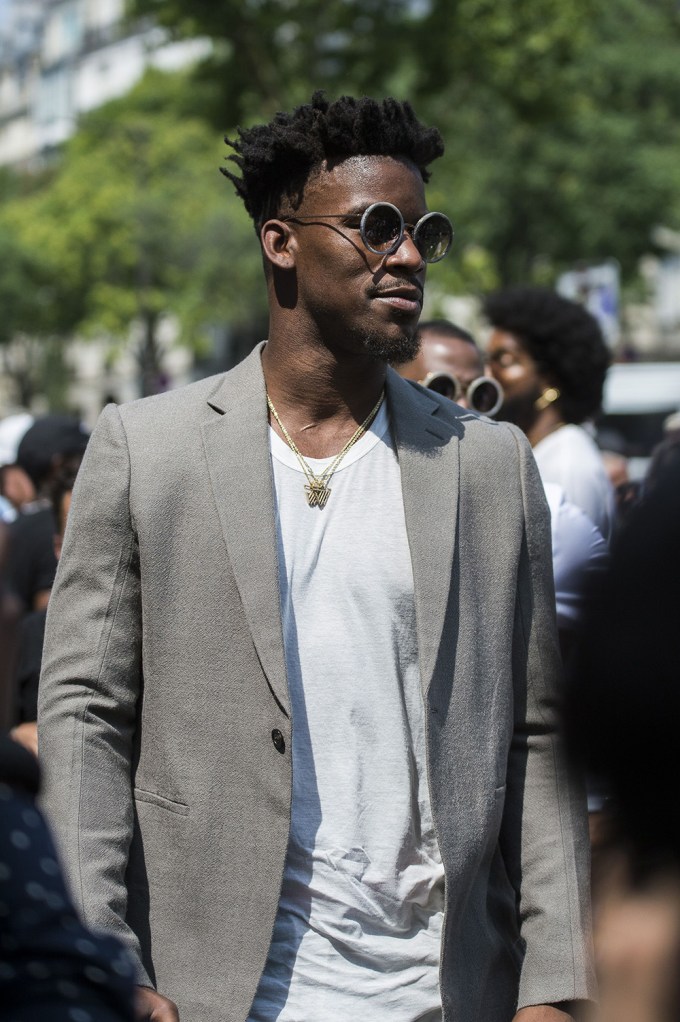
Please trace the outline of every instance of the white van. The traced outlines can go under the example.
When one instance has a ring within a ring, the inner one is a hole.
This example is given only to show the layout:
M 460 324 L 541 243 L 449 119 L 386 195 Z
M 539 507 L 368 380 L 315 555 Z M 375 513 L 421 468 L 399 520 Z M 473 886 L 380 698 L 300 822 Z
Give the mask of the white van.
M 615 449 L 629 458 L 629 473 L 632 479 L 643 478 L 653 447 L 663 439 L 663 423 L 669 415 L 680 410 L 680 362 L 656 363 L 616 363 L 609 368 L 604 389 L 603 410 L 597 421 L 597 435 L 600 446 L 605 449 Z

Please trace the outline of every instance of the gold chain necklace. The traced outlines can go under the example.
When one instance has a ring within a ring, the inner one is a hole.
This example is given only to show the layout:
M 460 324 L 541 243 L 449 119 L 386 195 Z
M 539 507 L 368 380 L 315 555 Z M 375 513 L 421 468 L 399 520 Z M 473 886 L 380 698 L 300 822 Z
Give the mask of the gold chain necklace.
M 322 473 L 317 476 L 304 458 L 282 422 L 268 394 L 267 395 L 267 404 L 278 424 L 288 445 L 297 458 L 308 482 L 304 488 L 309 506 L 324 509 L 331 492 L 328 483 L 341 461 L 350 449 L 364 434 L 368 429 L 377 415 L 384 398 L 384 390 L 375 405 L 367 417 L 350 438 L 339 453 Z

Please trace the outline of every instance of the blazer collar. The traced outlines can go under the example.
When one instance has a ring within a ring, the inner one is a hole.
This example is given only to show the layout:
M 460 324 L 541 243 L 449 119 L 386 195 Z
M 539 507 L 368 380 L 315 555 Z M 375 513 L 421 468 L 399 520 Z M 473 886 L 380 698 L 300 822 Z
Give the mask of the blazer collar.
M 261 366 L 261 352 L 264 345 L 260 343 L 246 359 L 225 375 L 207 403 L 219 414 L 202 426 L 202 431 L 213 493 L 221 523 L 228 555 L 259 659 L 273 695 L 284 712 L 290 713 L 280 609 L 277 542 L 272 470 L 270 457 L 265 384 Z
M 387 380 L 387 398 L 400 466 L 404 510 L 413 571 L 417 636 L 422 687 L 426 694 L 437 666 L 449 601 L 456 597 L 451 588 L 458 527 L 459 475 L 459 441 L 465 431 L 461 420 L 441 417 L 441 403 L 420 387 L 402 380 L 394 371 L 389 370 Z

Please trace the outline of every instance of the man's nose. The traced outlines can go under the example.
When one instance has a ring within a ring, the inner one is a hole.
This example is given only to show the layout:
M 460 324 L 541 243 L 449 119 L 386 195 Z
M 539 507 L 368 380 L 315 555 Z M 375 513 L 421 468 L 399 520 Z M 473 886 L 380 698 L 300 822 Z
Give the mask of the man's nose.
M 403 265 L 408 267 L 411 271 L 415 270 L 417 271 L 424 268 L 425 262 L 412 237 L 407 230 L 405 230 L 401 241 L 397 249 L 386 257 L 385 262 L 391 265 Z

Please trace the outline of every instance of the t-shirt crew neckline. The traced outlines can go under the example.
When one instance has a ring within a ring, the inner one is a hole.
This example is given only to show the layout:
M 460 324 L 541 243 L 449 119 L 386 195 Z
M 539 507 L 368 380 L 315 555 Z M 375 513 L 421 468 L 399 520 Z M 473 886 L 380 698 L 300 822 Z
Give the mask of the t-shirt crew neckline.
M 384 400 L 373 422 L 367 431 L 344 456 L 333 474 L 335 474 L 349 467 L 371 451 L 375 446 L 385 435 L 389 426 L 389 420 L 386 401 Z M 278 461 L 286 466 L 303 474 L 303 470 L 295 454 L 288 445 L 274 430 L 270 424 L 269 431 L 272 456 Z M 315 474 L 321 472 L 332 463 L 337 453 L 327 458 L 319 459 L 305 457 L 306 462 Z

